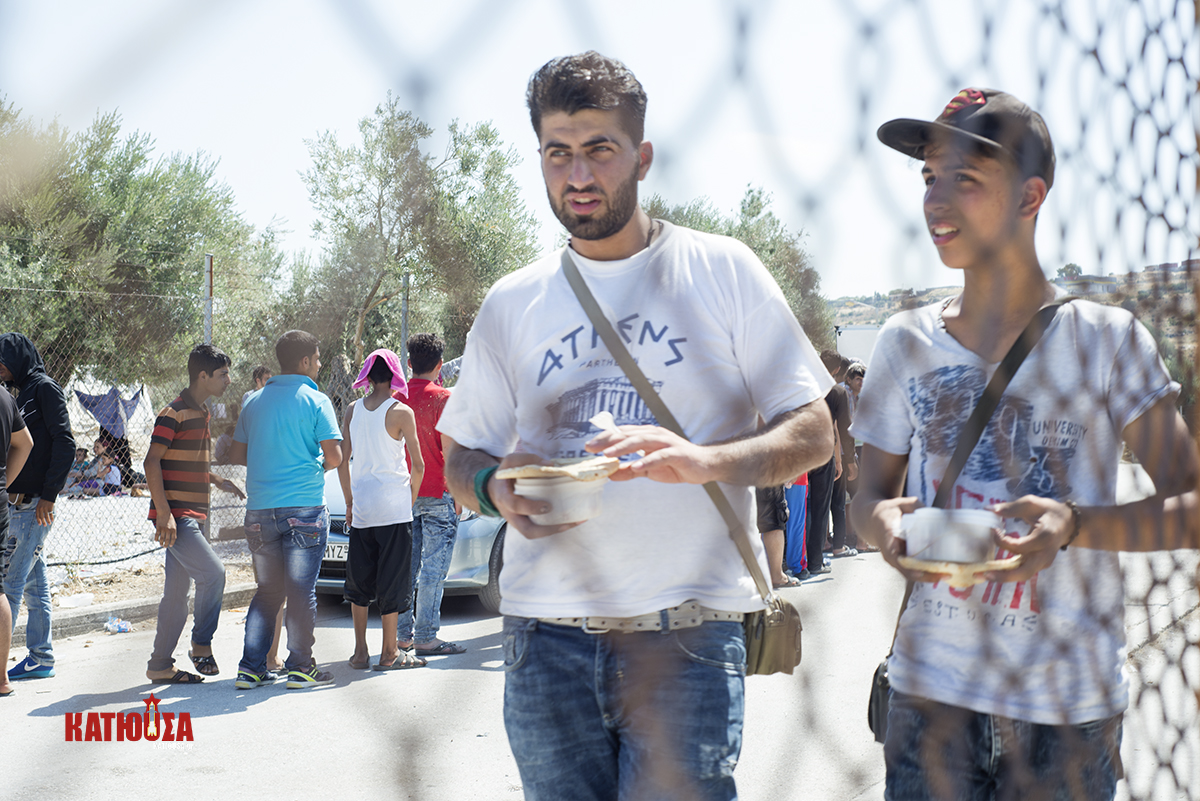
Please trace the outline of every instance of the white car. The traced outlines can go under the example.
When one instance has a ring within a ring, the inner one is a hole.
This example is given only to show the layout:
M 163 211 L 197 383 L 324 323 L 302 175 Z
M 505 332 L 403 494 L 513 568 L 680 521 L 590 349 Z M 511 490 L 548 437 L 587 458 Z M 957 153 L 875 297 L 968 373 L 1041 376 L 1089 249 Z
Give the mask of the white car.
M 503 544 L 506 524 L 503 518 L 482 517 L 464 508 L 458 523 L 456 540 L 444 589 L 445 595 L 476 594 L 485 608 L 492 613 L 498 613 L 500 600 L 498 581 L 502 565 Z M 336 469 L 325 473 L 325 496 L 330 518 L 330 532 L 318 577 L 316 591 L 321 594 L 341 596 L 344 589 L 349 540 L 345 527 L 345 503 Z

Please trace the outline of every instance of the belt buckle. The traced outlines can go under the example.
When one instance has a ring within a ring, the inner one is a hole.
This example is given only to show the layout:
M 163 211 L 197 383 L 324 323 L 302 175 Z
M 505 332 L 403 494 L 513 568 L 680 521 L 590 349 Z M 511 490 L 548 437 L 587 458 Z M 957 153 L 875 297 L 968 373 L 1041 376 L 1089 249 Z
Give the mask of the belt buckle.
M 612 629 L 604 628 L 592 628 L 589 624 L 590 617 L 584 617 L 582 620 L 582 624 L 581 628 L 584 633 L 593 634 L 602 634 L 609 633 Z

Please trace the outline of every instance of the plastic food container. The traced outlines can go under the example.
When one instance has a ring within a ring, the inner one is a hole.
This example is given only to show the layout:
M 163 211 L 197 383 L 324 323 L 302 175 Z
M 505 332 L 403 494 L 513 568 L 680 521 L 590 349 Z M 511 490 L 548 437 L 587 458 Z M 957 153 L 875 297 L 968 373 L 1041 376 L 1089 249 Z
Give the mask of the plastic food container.
M 908 557 L 933 562 L 950 562 L 968 564 L 985 562 L 993 558 L 995 553 L 993 531 L 1002 526 L 1002 519 L 994 513 L 984 510 L 968 509 L 946 510 L 934 508 L 923 508 L 902 516 L 901 534 L 906 540 Z
M 599 516 L 602 506 L 601 500 L 604 485 L 609 481 L 605 478 L 583 481 L 565 476 L 541 478 L 519 478 L 515 480 L 514 493 L 530 499 L 549 501 L 552 510 L 545 514 L 529 516 L 531 520 L 538 525 L 557 525 L 583 521 Z

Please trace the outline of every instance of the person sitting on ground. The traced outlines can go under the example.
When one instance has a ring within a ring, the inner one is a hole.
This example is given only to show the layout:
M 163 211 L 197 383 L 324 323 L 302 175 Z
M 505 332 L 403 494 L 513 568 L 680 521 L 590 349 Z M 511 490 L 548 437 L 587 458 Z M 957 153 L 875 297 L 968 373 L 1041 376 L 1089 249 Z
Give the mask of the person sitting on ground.
M 347 406 L 342 427 L 342 461 L 337 470 L 346 504 L 346 522 L 350 540 L 344 593 L 351 604 L 356 647 L 349 661 L 350 668 L 362 670 L 371 668 L 366 636 L 368 606 L 374 599 L 378 604 L 383 632 L 381 654 L 374 670 L 392 670 L 425 666 L 425 660 L 398 646 L 397 625 L 400 611 L 411 605 L 412 535 L 413 505 L 425 470 L 413 410 L 393 398 L 393 391 L 407 398 L 408 390 L 397 354 L 381 348 L 369 354 L 353 387 L 362 388 L 370 384 L 371 393 Z M 405 457 L 406 445 L 412 462 L 411 478 Z
M 77 447 L 75 453 L 75 458 L 68 475 L 69 486 L 83 479 L 83 473 L 89 464 L 87 456 L 87 449 L 82 447 Z
M 102 476 L 107 474 L 107 467 L 102 458 L 107 452 L 107 446 L 102 440 L 96 439 L 93 445 L 94 458 L 86 462 L 76 478 L 70 480 L 71 482 L 62 494 L 68 497 L 78 498 L 86 495 L 85 489 L 100 489 L 103 484 Z M 86 450 L 81 448 L 76 451 L 83 451 L 86 455 Z
M 123 494 L 120 469 L 111 455 L 106 454 L 101 457 L 102 465 L 101 474 L 103 477 L 103 483 L 98 492 L 88 494 L 102 494 L 106 496 Z
M 209 511 L 209 485 L 214 485 L 243 499 L 246 495 L 231 481 L 209 472 L 209 410 L 206 399 L 220 397 L 230 384 L 230 357 L 209 343 L 195 346 L 188 358 L 189 386 L 158 414 L 144 466 L 152 496 L 148 517 L 156 527 L 155 540 L 165 547 L 165 575 L 163 595 L 159 605 L 156 635 L 146 675 L 154 684 L 191 684 L 220 673 L 211 646 L 222 606 L 225 577 L 224 565 L 208 543 L 201 526 Z M 198 675 L 175 669 L 173 654 L 188 615 L 188 593 L 193 580 L 196 585 L 191 643 L 189 655 Z
M 110 453 L 105 452 L 99 455 L 84 473 L 85 478 L 67 490 L 64 494 L 73 497 L 105 496 L 121 494 L 122 490 L 119 469 Z

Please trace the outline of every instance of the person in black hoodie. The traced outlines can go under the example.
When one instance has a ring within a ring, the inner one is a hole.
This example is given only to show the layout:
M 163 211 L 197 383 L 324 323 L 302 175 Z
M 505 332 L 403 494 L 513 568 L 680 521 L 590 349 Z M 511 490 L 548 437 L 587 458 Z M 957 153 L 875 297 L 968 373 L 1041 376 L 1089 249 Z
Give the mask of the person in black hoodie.
M 54 676 L 54 659 L 51 641 L 51 599 L 42 550 L 53 522 L 55 502 L 67 479 L 75 448 L 63 390 L 45 371 L 43 360 L 33 343 L 21 333 L 0 334 L 0 382 L 18 387 L 17 405 L 33 440 L 33 449 L 22 471 L 8 488 L 10 526 L 0 551 L 0 579 L 15 622 L 23 595 L 28 606 L 27 641 L 29 655 L 8 672 L 9 679 L 46 678 Z

